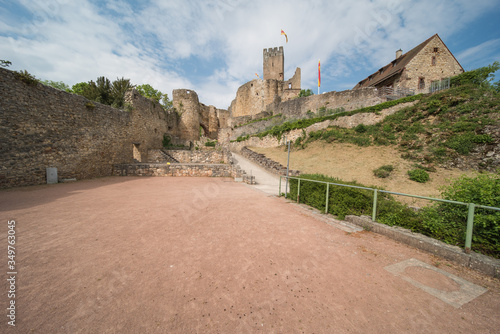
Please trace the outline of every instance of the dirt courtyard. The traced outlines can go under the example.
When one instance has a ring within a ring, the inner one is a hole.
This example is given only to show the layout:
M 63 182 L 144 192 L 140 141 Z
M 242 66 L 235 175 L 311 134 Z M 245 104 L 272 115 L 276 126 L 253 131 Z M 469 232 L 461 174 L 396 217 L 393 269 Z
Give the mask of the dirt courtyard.
M 7 315 L 9 284 L 4 278 L 0 287 L 1 333 L 370 333 L 497 333 L 500 326 L 500 286 L 499 282 L 371 232 L 348 233 L 307 215 L 297 206 L 281 198 L 272 197 L 229 179 L 209 178 L 159 178 L 114 177 L 47 186 L 39 186 L 0 191 L 2 267 L 6 278 L 8 220 L 16 220 L 16 327 L 9 326 Z M 439 294 L 453 298 L 462 292 L 461 282 L 449 277 L 459 277 L 486 291 L 458 307 L 435 296 Z M 394 266 L 411 261 L 427 264 L 438 270 L 412 265 L 395 275 Z

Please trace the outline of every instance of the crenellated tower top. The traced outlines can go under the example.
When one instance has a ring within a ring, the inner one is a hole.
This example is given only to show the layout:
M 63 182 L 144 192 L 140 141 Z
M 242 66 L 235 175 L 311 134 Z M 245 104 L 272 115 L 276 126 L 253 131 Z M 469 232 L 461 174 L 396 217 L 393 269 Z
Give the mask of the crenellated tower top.
M 278 47 L 263 49 L 263 80 L 274 79 L 284 81 L 284 55 L 283 46 Z

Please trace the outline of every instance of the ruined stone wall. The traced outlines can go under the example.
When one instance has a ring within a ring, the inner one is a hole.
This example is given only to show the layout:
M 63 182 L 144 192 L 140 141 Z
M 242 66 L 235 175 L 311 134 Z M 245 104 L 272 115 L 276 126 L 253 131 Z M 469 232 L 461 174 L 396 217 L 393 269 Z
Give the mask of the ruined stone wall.
M 317 113 L 320 108 L 324 107 L 327 109 L 334 109 L 344 108 L 345 111 L 353 110 L 378 104 L 386 101 L 379 96 L 376 88 L 369 87 L 355 90 L 348 90 L 340 92 L 330 92 L 318 95 L 313 95 L 306 97 L 297 98 L 282 102 L 278 100 L 267 106 L 267 110 L 273 112 L 273 114 L 281 114 L 288 118 L 302 118 L 306 116 L 308 111 Z
M 167 116 L 166 112 L 160 104 L 144 97 L 138 93 L 135 89 L 128 91 L 125 95 L 125 102 L 130 104 L 132 107 L 130 114 L 131 118 L 129 139 L 136 147 L 140 155 L 138 160 L 137 155 L 135 160 L 144 161 L 147 157 L 148 149 L 153 148 L 158 148 L 162 147 L 163 134 L 168 133 L 167 118 L 173 118 Z
M 264 147 L 262 148 L 276 147 L 285 144 L 284 140 L 285 136 L 289 140 L 293 142 L 300 137 L 308 137 L 311 132 L 327 129 L 328 127 L 335 126 L 346 128 L 353 128 L 361 124 L 366 125 L 374 125 L 384 120 L 388 116 L 393 114 L 401 109 L 415 105 L 419 101 L 411 101 L 413 102 L 402 103 L 388 108 L 376 113 L 372 112 L 360 113 L 349 116 L 341 116 L 335 119 L 316 123 L 304 129 L 297 129 L 289 131 L 279 140 L 271 135 L 268 135 L 262 138 L 255 137 L 251 137 L 246 140 L 238 142 L 231 142 L 227 145 L 232 152 L 240 152 L 245 146 L 252 147 Z M 248 132 L 247 134 L 257 133 L 262 131 L 263 127 L 260 123 L 267 123 L 267 121 L 249 124 L 249 128 L 243 127 L 239 130 L 251 131 L 250 125 L 254 127 L 254 132 Z M 234 131 L 230 136 L 231 140 L 236 140 L 238 132 Z
M 299 90 L 300 92 L 301 86 L 301 69 L 297 67 L 293 77 L 286 81 L 284 89 L 287 90 L 285 89 Z
M 113 166 L 113 176 L 135 176 L 178 177 L 234 177 L 236 172 L 234 166 L 229 164 L 188 164 L 176 163 L 168 164 L 143 163 L 139 164 L 118 164 Z
M 12 70 L 0 69 L 0 188 L 41 184 L 46 183 L 46 167 L 57 167 L 59 179 L 75 178 L 84 179 L 112 175 L 112 164 L 132 162 L 134 157 L 134 146 L 139 155 L 147 151 L 147 146 L 157 146 L 167 128 L 163 114 L 148 106 L 141 98 L 132 96 L 129 100 L 138 106 L 129 111 L 120 110 L 88 100 L 83 97 L 40 84 L 28 85 L 17 78 Z
M 230 114 L 232 118 L 256 114 L 259 113 L 265 109 L 264 99 L 263 99 L 265 92 L 265 81 L 260 79 L 256 79 L 246 83 L 238 88 L 237 92 L 236 97 L 232 102 L 229 108 Z
M 217 119 L 218 117 L 219 123 L 219 129 L 222 129 L 228 127 L 229 125 L 230 114 L 228 110 L 220 109 L 216 109 Z
M 217 108 L 211 105 L 207 106 L 199 102 L 198 96 L 195 91 L 186 89 L 177 89 L 172 92 L 174 112 L 177 116 L 178 120 L 176 128 L 169 129 L 169 134 L 172 138 L 173 145 L 187 145 L 194 142 L 199 141 L 202 135 L 212 139 L 218 139 L 218 132 L 220 128 L 228 126 L 229 118 L 229 111 Z
M 195 91 L 184 89 L 173 90 L 172 97 L 173 106 L 180 117 L 176 133 L 178 138 L 185 141 L 194 140 L 200 140 L 200 131 L 199 129 L 201 121 L 200 116 L 201 107 L 199 101 L 198 96 Z
M 221 150 L 213 149 L 208 150 L 200 150 L 196 151 L 184 150 L 167 150 L 166 152 L 174 158 L 181 163 L 207 163 L 211 164 L 228 163 L 229 159 L 228 152 L 227 150 L 219 149 Z
M 431 82 L 463 73 L 463 69 L 439 37 L 435 36 L 406 66 L 403 74 L 400 79 L 399 86 L 412 89 L 417 93 L 421 92 L 428 93 Z M 419 78 L 424 78 L 426 88 L 422 89 L 419 86 Z M 435 56 L 435 62 L 433 66 L 432 60 Z M 438 51 L 434 51 L 436 47 Z

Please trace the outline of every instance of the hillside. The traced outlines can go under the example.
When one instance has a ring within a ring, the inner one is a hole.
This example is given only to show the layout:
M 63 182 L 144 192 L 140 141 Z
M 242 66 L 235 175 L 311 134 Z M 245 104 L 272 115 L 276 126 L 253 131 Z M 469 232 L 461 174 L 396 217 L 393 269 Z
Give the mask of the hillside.
M 291 154 L 290 169 L 297 169 L 306 174 L 321 174 L 342 179 L 346 181 L 356 181 L 364 185 L 381 187 L 391 191 L 434 197 L 439 197 L 439 188 L 448 183 L 446 179 L 455 178 L 463 174 L 474 175 L 475 171 L 464 171 L 457 168 L 436 168 L 436 172 L 430 173 L 430 180 L 424 184 L 412 181 L 408 178 L 407 171 L 413 168 L 414 162 L 401 158 L 401 154 L 395 147 L 387 146 L 376 146 L 362 147 L 348 143 L 329 143 L 317 141 L 307 145 L 307 148 L 298 150 L 294 149 Z M 250 148 L 258 153 L 262 153 L 286 166 L 287 158 L 287 153 L 281 148 Z M 384 165 L 392 165 L 395 169 L 388 178 L 376 178 L 372 171 Z M 406 197 L 399 197 L 398 200 L 411 205 L 423 206 L 429 203 L 426 201 L 421 201 Z
M 476 86 L 465 85 L 423 97 L 414 105 L 400 110 L 374 125 L 360 125 L 351 129 L 332 126 L 322 130 L 310 132 L 294 142 L 291 158 L 291 168 L 307 173 L 318 173 L 340 178 L 348 181 L 355 180 L 366 185 L 381 186 L 389 190 L 435 197 L 439 195 L 439 188 L 447 183 L 446 179 L 455 178 L 464 173 L 469 175 L 479 171 L 497 173 L 500 169 L 500 93 L 489 88 L 480 88 Z M 282 148 L 252 148 L 256 151 L 286 165 L 286 152 Z M 421 168 L 429 172 L 430 180 L 426 183 L 419 183 L 409 180 L 407 170 Z M 373 170 L 384 165 L 393 165 L 395 169 L 388 178 L 382 179 L 374 176 Z

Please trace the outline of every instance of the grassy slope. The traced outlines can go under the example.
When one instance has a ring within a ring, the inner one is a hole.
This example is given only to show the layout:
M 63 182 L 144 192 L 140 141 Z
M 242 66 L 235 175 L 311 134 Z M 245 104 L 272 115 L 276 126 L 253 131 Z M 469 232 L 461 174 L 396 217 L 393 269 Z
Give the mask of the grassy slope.
M 327 142 L 349 142 L 361 146 L 394 146 L 403 152 L 404 158 L 423 164 L 441 164 L 458 157 L 467 158 L 479 145 L 498 144 L 499 138 L 494 138 L 488 133 L 488 128 L 500 127 L 500 94 L 487 90 L 462 86 L 422 98 L 416 105 L 404 109 L 388 117 L 378 124 L 370 126 L 360 126 L 354 129 L 344 129 L 333 127 L 326 130 L 310 134 L 308 138 L 302 139 L 306 144 L 318 140 L 323 140 Z M 478 169 L 488 169 L 493 172 L 496 167 L 484 163 L 477 165 Z
M 460 158 L 467 164 L 467 159 L 482 162 L 473 151 L 489 142 L 498 145 L 498 138 L 493 138 L 483 132 L 489 127 L 500 126 L 500 97 L 498 93 L 472 87 L 462 86 L 421 98 L 415 106 L 406 108 L 388 117 L 380 123 L 372 126 L 363 126 L 353 129 L 346 129 L 335 127 L 313 133 L 295 143 L 291 161 L 292 168 L 300 170 L 305 173 L 317 173 L 339 178 L 349 181 L 357 181 L 366 185 L 372 185 L 399 192 L 435 197 L 439 197 L 441 187 L 449 183 L 448 179 L 455 178 L 462 174 L 473 175 L 473 170 L 466 171 L 455 168 L 449 168 L 450 162 Z M 430 173 L 430 181 L 424 184 L 408 180 L 407 172 L 416 165 L 435 171 Z M 282 164 L 286 164 L 286 154 L 282 148 L 274 148 L 268 149 L 254 148 L 258 153 L 263 153 Z M 374 178 L 373 170 L 389 163 L 396 168 L 387 179 Z M 494 172 L 495 167 L 471 162 L 470 167 L 488 168 Z M 407 203 L 415 201 L 407 198 L 400 199 Z M 420 205 L 426 205 L 421 201 L 416 202 Z

